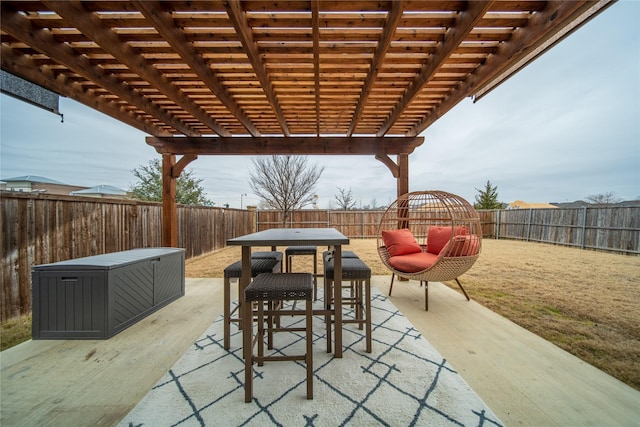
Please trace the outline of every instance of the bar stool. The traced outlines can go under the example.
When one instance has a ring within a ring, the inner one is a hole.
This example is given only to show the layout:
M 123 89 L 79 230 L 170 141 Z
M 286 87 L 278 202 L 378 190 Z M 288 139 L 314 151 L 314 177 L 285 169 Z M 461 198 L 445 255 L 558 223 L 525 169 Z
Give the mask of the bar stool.
M 269 258 L 276 259 L 281 262 L 283 261 L 283 256 L 282 252 L 276 251 L 257 251 L 251 253 L 251 258 L 254 259 L 267 259 Z
M 341 251 L 343 260 L 345 258 L 358 258 L 359 260 L 359 257 L 355 252 L 351 251 L 344 250 L 342 251 Z M 330 256 L 333 257 L 334 253 L 334 251 L 333 250 L 323 251 L 323 260 Z
M 230 285 L 231 279 L 240 279 L 242 272 L 242 262 L 238 261 L 231 264 L 224 269 L 224 319 L 224 348 L 228 350 L 230 347 L 230 326 L 232 322 L 236 322 L 240 324 L 240 316 L 234 318 L 230 317 L 239 309 L 243 297 L 243 293 L 239 285 L 238 294 L 238 305 L 231 311 Z M 251 277 L 253 278 L 262 273 L 277 273 L 281 271 L 281 261 L 273 258 L 255 258 L 251 257 Z
M 313 399 L 313 359 L 312 355 L 313 333 L 312 327 L 313 313 L 312 301 L 313 293 L 313 276 L 308 273 L 266 273 L 258 275 L 244 291 L 243 318 L 243 351 L 245 362 L 245 402 L 251 402 L 253 395 L 253 363 L 257 362 L 258 366 L 263 366 L 265 361 L 287 361 L 304 360 L 306 365 L 307 399 Z M 291 355 L 264 355 L 265 314 L 267 318 L 267 333 L 280 332 L 296 332 L 305 331 L 306 349 L 305 354 Z M 269 319 L 274 315 L 305 315 L 305 327 L 275 327 Z M 287 300 L 302 300 L 306 302 L 304 310 L 294 310 L 272 309 L 274 303 L 282 302 Z M 253 317 L 252 303 L 257 301 L 257 340 L 258 354 L 254 356 Z M 268 302 L 267 310 L 263 309 Z M 277 381 L 277 377 L 272 380 Z
M 286 260 L 285 268 L 285 272 L 292 272 L 292 257 L 294 256 L 313 255 L 313 266 L 314 296 L 314 301 L 317 300 L 317 279 L 318 275 L 317 270 L 317 246 L 291 246 L 286 248 L 285 252 Z
M 350 280 L 352 293 L 349 298 L 342 297 L 343 305 L 349 305 L 353 307 L 355 312 L 355 319 L 343 319 L 343 323 L 357 323 L 360 330 L 366 328 L 365 332 L 366 336 L 366 352 L 370 353 L 372 349 L 371 301 L 371 270 L 360 258 L 348 258 L 342 257 L 342 280 Z M 332 253 L 324 253 L 323 256 L 325 287 L 325 308 L 330 311 L 333 300 L 333 296 L 334 288 L 338 288 L 334 292 L 342 292 L 342 284 L 334 284 L 334 262 Z M 329 319 L 327 326 L 327 334 L 331 335 L 331 323 Z M 329 347 L 327 351 L 332 351 Z
M 351 251 L 342 251 L 342 257 L 343 259 L 348 258 L 354 258 L 359 259 L 359 257 L 355 252 Z M 333 257 L 334 253 L 334 251 L 332 250 L 328 250 L 323 252 L 322 257 L 323 261 L 323 265 L 325 265 L 327 259 Z M 351 295 L 353 296 L 354 290 L 354 281 L 352 280 L 350 281 L 350 285 L 349 287 L 351 291 Z

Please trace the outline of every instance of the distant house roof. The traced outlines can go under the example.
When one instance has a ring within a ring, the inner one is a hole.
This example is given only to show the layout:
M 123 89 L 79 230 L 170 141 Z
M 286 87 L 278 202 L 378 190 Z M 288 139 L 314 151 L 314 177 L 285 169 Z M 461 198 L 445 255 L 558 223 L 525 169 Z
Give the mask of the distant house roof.
M 11 178 L 4 178 L 3 181 L 8 182 L 26 182 L 39 183 L 54 184 L 65 185 L 64 183 L 44 177 L 40 176 L 32 175 L 23 176 Z
M 86 189 L 82 190 L 74 191 L 69 194 L 74 195 L 101 195 L 122 196 L 126 196 L 127 192 L 119 188 L 107 185 L 99 185 Z
M 533 209 L 554 208 L 558 207 L 548 203 L 533 203 L 525 202 L 521 200 L 517 200 L 508 204 L 508 209 Z
M 586 206 L 589 206 L 589 203 L 581 200 L 576 200 L 578 201 L 568 202 L 561 202 L 555 203 L 557 202 L 551 203 L 555 206 L 559 208 L 582 208 Z
M 556 203 L 552 204 L 560 208 L 573 208 L 596 207 L 640 207 L 640 199 L 636 200 L 628 200 L 615 203 L 601 204 L 595 204 L 580 200 L 572 202 Z

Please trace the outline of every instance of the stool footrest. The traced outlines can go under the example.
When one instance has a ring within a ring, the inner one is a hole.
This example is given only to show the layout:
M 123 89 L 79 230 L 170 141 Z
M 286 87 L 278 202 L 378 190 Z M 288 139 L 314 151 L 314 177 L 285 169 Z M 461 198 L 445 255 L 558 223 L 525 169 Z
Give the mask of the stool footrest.
M 293 355 L 291 356 L 254 356 L 253 359 L 259 363 L 261 363 L 267 361 L 289 361 L 302 360 L 302 361 L 306 360 L 306 355 Z
M 307 273 L 267 273 L 258 275 L 250 285 L 245 290 L 245 301 L 293 300 L 311 300 L 313 297 L 313 278 L 311 274 Z

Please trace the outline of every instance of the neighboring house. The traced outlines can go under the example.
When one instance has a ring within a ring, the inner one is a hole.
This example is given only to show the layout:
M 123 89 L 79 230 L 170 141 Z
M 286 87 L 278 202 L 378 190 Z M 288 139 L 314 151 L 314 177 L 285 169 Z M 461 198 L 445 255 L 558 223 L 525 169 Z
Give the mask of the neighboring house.
M 42 193 L 68 195 L 74 191 L 86 189 L 88 187 L 69 185 L 45 177 L 32 175 L 1 179 L 6 183 L 4 190 L 8 191 L 25 192 L 38 192 Z
M 103 197 L 112 198 L 126 198 L 128 195 L 126 191 L 113 186 L 105 185 L 100 185 L 81 190 L 71 192 L 70 194 L 76 196 L 95 197 L 99 198 Z
M 531 203 L 525 202 L 521 200 L 517 200 L 508 204 L 508 209 L 539 209 L 554 208 L 558 207 L 548 203 Z

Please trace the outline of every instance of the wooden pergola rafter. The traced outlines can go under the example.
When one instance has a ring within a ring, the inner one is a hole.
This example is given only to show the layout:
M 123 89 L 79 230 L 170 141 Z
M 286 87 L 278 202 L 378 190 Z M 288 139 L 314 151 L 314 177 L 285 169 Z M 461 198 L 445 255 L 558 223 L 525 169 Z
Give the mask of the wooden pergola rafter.
M 0 4 L 2 69 L 102 112 L 150 135 L 147 142 L 163 155 L 164 197 L 163 235 L 165 245 L 176 246 L 175 180 L 186 165 L 201 155 L 297 154 L 302 155 L 372 155 L 386 165 L 396 179 L 398 196 L 409 191 L 409 156 L 424 140 L 420 134 L 464 98 L 482 96 L 606 8 L 613 0 L 540 1 L 448 1 L 414 0 L 390 1 L 285 0 L 274 2 L 253 0 L 153 1 L 38 1 L 4 0 Z

